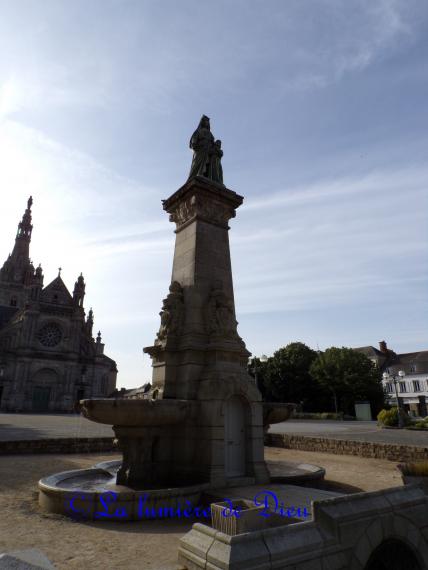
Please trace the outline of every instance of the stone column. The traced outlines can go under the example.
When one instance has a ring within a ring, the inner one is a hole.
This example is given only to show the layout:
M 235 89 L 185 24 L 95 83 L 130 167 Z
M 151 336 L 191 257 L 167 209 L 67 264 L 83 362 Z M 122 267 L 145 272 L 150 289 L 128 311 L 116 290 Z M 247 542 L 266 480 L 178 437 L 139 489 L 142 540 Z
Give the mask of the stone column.
M 153 380 L 153 391 L 157 390 L 158 397 L 177 398 L 195 398 L 198 390 L 198 383 L 207 364 L 214 368 L 222 361 L 227 361 L 229 370 L 239 373 L 244 372 L 249 354 L 237 332 L 228 233 L 228 221 L 235 216 L 235 210 L 242 204 L 243 198 L 234 192 L 203 177 L 196 177 L 188 182 L 163 203 L 163 207 L 170 215 L 170 220 L 176 224 L 176 239 L 170 292 L 164 302 L 161 314 L 161 327 L 154 346 L 144 349 L 152 356 L 154 369 Z
M 241 476 L 262 483 L 269 479 L 263 456 L 263 436 L 261 396 L 247 370 L 248 352 L 237 331 L 228 231 L 228 223 L 244 200 L 242 196 L 204 177 L 197 177 L 190 180 L 163 203 L 164 210 L 170 214 L 170 220 L 176 224 L 176 236 L 171 285 L 160 314 L 161 324 L 154 346 L 143 349 L 153 358 L 153 380 L 149 397 L 156 398 L 197 400 L 199 411 L 193 419 L 182 426 L 174 426 L 175 441 L 172 461 L 177 470 L 193 464 L 193 472 L 198 472 L 202 480 L 208 480 L 214 485 L 226 485 L 231 478 L 226 465 L 227 445 L 234 444 L 227 435 L 224 409 L 229 399 L 238 397 L 242 405 L 242 411 L 245 455 Z

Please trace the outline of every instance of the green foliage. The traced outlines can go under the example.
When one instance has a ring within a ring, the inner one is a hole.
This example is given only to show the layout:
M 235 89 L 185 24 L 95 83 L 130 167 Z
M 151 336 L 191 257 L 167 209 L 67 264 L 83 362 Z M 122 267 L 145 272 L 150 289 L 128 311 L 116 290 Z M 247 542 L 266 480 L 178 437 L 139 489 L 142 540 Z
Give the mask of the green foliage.
M 378 422 L 382 425 L 392 427 L 398 426 L 398 417 L 399 412 L 397 407 L 393 407 L 388 410 L 384 409 L 380 411 L 377 417 Z M 406 414 L 401 411 L 401 416 L 403 420 L 404 425 L 408 425 L 411 423 L 411 419 Z
M 262 392 L 266 400 L 272 401 L 293 402 L 300 404 L 302 402 L 306 409 L 310 408 L 316 400 L 317 386 L 309 372 L 312 362 L 316 359 L 317 353 L 303 343 L 295 342 L 277 350 L 271 358 L 263 365 L 258 370 L 259 387 L 262 387 Z
M 373 410 L 377 411 L 383 406 L 384 396 L 382 387 L 380 370 L 364 355 L 349 348 L 343 348 L 332 347 L 317 356 L 310 369 L 310 374 L 325 391 L 330 393 L 330 400 L 333 404 L 334 408 L 350 415 L 354 413 L 354 402 L 360 400 L 369 400 Z
M 389 410 L 384 409 L 380 411 L 377 417 L 378 422 L 382 425 L 387 426 L 397 426 L 398 424 L 398 410 L 396 407 Z
M 248 371 L 253 377 L 257 374 L 257 383 L 265 401 L 277 401 L 297 403 L 306 414 L 323 408 L 326 413 L 340 413 L 350 419 L 355 415 L 354 402 L 360 400 L 368 400 L 375 414 L 385 405 L 379 369 L 364 355 L 348 348 L 329 348 L 323 353 L 314 351 L 303 343 L 295 342 L 277 350 L 265 363 L 256 358 L 251 361 Z M 332 419 L 336 416 L 327 416 Z
M 354 420 L 356 417 L 344 415 L 342 412 L 336 413 L 329 412 L 317 413 L 309 413 L 295 412 L 293 415 L 293 419 L 316 420 L 336 420 L 340 421 L 345 419 L 348 420 Z
M 413 424 L 414 425 L 409 426 L 409 429 L 424 429 L 428 430 L 428 418 L 427 418 L 418 421 Z

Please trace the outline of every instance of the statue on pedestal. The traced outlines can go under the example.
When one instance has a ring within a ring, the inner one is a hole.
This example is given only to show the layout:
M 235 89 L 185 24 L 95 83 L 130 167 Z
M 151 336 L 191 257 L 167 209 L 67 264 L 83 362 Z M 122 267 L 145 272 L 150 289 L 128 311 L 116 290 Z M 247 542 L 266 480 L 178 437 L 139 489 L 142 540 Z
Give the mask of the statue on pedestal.
M 220 140 L 215 140 L 210 130 L 210 120 L 207 116 L 203 115 L 199 123 L 198 127 L 193 134 L 190 140 L 189 146 L 194 152 L 189 177 L 189 179 L 199 176 L 203 176 L 213 181 L 223 185 L 223 174 L 221 160 L 223 153 Z

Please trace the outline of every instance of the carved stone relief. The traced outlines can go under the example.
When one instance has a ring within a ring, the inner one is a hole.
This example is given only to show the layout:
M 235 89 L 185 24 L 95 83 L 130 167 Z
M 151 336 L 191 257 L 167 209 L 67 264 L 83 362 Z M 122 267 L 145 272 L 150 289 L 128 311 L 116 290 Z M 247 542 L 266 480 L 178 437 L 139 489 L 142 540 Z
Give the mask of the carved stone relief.
M 206 320 L 208 334 L 228 339 L 234 338 L 238 338 L 237 329 L 237 322 L 234 315 L 233 304 L 231 301 L 218 284 L 212 291 L 208 302 L 207 313 L 207 322 Z
M 155 345 L 165 344 L 168 336 L 176 336 L 180 334 L 182 328 L 184 313 L 184 299 L 182 287 L 178 282 L 174 281 L 169 288 L 169 294 L 163 301 L 162 311 L 160 312 L 161 322 Z
M 170 215 L 170 221 L 175 222 L 178 228 L 189 221 L 196 217 L 200 218 L 213 223 L 226 227 L 228 220 L 235 216 L 235 210 L 232 206 L 228 206 L 223 203 L 215 201 L 208 201 L 202 196 L 193 195 L 186 200 L 180 203 Z

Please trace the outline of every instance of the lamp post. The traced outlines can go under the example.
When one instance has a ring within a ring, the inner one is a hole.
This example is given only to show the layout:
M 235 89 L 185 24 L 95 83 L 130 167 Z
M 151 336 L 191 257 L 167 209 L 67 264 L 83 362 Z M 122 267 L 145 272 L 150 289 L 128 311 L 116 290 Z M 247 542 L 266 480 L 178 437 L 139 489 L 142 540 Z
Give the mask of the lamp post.
M 392 380 L 394 387 L 397 404 L 398 418 L 398 427 L 403 429 L 404 425 L 403 420 L 401 412 L 401 406 L 399 396 L 398 397 L 397 384 L 400 379 L 404 378 L 405 373 L 402 369 L 398 373 L 390 374 L 386 372 L 383 373 L 383 378 L 385 381 Z
M 255 384 L 257 389 L 259 389 L 258 383 L 257 370 L 257 358 L 258 357 L 254 356 L 253 357 L 249 357 L 248 361 L 249 363 L 254 365 L 254 378 Z M 265 354 L 262 354 L 259 359 L 261 363 L 263 363 L 267 362 L 268 358 Z

